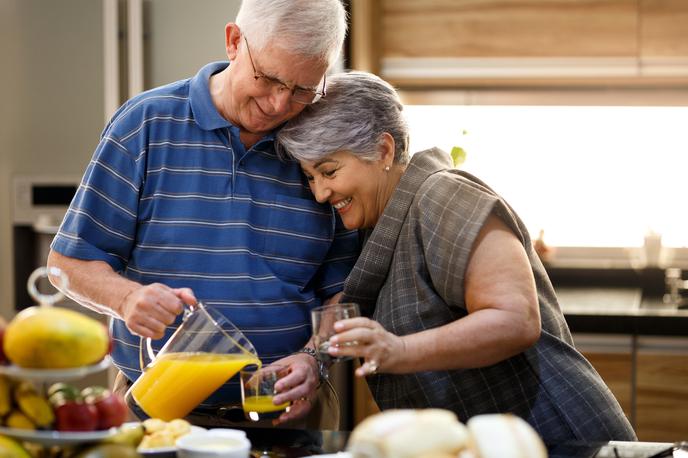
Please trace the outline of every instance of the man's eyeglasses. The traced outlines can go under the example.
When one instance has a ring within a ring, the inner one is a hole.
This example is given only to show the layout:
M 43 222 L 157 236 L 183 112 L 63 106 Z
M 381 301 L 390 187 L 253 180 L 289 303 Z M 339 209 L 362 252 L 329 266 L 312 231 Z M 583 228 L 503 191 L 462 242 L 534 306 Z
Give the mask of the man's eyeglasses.
M 244 36 L 246 47 L 254 72 L 254 78 L 258 87 L 262 90 L 269 91 L 276 89 L 281 92 L 287 90 L 291 92 L 291 99 L 295 102 L 302 104 L 311 104 L 316 102 L 322 97 L 326 96 L 326 79 L 324 75 L 321 90 L 308 89 L 295 86 L 292 88 L 282 81 L 276 78 L 265 75 L 257 70 L 254 63 L 246 37 Z

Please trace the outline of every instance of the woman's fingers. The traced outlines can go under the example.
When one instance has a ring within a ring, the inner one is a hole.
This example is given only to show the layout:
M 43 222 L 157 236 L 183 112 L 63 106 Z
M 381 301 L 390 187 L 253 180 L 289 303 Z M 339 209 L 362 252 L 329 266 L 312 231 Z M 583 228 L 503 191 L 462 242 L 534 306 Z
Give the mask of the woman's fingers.
M 379 326 L 377 322 L 364 317 L 355 317 L 357 318 L 352 318 L 338 321 L 334 324 L 334 328 L 337 333 L 340 333 L 347 330 L 355 328 L 373 328 Z
M 377 373 L 379 367 L 376 360 L 371 359 L 364 362 L 360 367 L 356 369 L 355 374 L 360 377 L 364 377 L 369 375 L 373 375 Z

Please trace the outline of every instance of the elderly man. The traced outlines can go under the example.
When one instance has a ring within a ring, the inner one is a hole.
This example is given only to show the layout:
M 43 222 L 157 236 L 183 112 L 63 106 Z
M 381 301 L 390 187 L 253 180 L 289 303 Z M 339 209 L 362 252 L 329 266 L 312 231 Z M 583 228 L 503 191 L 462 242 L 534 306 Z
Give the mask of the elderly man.
M 194 77 L 145 92 L 124 103 L 107 126 L 52 247 L 48 263 L 65 271 L 71 280 L 68 294 L 81 304 L 112 316 L 113 360 L 120 372 L 117 383 L 131 384 L 140 374 L 139 355 L 140 337 L 151 337 L 159 349 L 180 323 L 183 303 L 194 305 L 199 300 L 222 311 L 252 341 L 264 364 L 277 361 L 290 367 L 290 375 L 282 382 L 280 402 L 294 401 L 294 406 L 279 421 L 301 418 L 309 411 L 322 375 L 322 367 L 311 352 L 309 311 L 338 294 L 358 252 L 357 234 L 344 229 L 330 206 L 314 203 L 297 162 L 278 157 L 273 146 L 275 129 L 326 94 L 326 73 L 339 54 L 346 31 L 345 12 L 339 0 L 244 0 L 235 22 L 225 26 L 225 44 L 228 61 L 205 65 Z M 236 376 L 196 409 L 193 418 L 206 418 L 210 424 L 222 424 L 228 405 L 240 405 Z

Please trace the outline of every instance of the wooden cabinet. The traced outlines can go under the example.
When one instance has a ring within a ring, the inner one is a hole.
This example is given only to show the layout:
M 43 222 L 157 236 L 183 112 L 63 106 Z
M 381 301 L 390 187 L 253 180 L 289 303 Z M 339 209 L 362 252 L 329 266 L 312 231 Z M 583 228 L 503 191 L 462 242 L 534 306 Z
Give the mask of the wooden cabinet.
M 639 337 L 638 343 L 636 381 L 636 431 L 640 440 L 671 442 L 688 438 L 688 338 L 659 338 Z
M 652 85 L 684 87 L 688 85 L 688 2 L 683 0 L 352 0 L 352 68 L 375 72 L 399 87 L 526 86 L 593 86 L 610 85 L 643 86 Z
M 684 0 L 641 0 L 640 5 L 639 43 L 640 47 L 640 56 L 642 60 L 673 57 L 688 58 L 688 3 Z
M 636 34 L 637 25 L 636 0 L 599 0 L 591 1 L 569 0 L 506 1 L 446 0 L 383 0 L 381 13 L 382 55 L 386 57 L 500 58 L 511 57 L 600 57 L 634 57 L 637 51 Z
M 644 441 L 673 442 L 688 437 L 688 355 L 688 338 L 595 335 L 587 334 L 575 334 L 574 338 L 576 346 L 593 365 L 614 394 L 634 427 L 639 439 Z

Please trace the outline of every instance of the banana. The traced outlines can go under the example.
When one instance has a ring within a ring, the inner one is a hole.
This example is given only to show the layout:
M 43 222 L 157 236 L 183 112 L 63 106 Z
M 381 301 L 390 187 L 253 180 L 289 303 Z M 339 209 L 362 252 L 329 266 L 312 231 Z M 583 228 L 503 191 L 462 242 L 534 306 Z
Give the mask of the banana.
M 24 414 L 18 410 L 14 410 L 6 417 L 5 422 L 7 427 L 12 428 L 30 430 L 36 430 L 36 425 Z
M 0 417 L 5 415 L 9 413 L 11 409 L 12 405 L 11 392 L 11 382 L 8 378 L 3 375 L 0 375 Z
M 26 381 L 22 381 L 17 386 L 14 391 L 15 400 L 20 410 L 37 426 L 43 428 L 48 427 L 54 422 L 55 418 L 52 408 L 47 399 L 41 396 L 30 382 Z
M 121 426 L 119 431 L 114 435 L 107 438 L 102 441 L 104 443 L 124 444 L 136 447 L 140 444 L 144 436 L 144 429 L 141 423 L 137 423 L 133 424 L 126 424 Z

